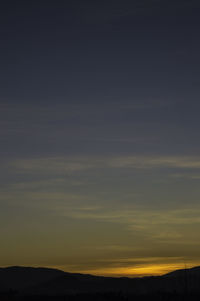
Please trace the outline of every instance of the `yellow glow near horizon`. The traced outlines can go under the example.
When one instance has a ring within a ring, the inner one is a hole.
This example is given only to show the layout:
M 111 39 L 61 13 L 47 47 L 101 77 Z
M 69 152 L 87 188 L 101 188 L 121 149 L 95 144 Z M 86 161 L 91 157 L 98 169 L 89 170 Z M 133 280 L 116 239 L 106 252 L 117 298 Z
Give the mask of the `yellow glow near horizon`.
M 123 267 L 107 268 L 103 268 L 87 270 L 81 271 L 86 274 L 91 274 L 101 276 L 123 277 L 136 277 L 153 276 L 157 276 L 165 274 L 172 271 L 185 268 L 184 264 L 178 263 L 174 263 L 170 264 L 168 263 L 164 264 L 155 264 L 145 265 L 133 267 Z M 189 268 L 200 265 L 198 263 L 190 265 L 187 265 L 187 268 Z

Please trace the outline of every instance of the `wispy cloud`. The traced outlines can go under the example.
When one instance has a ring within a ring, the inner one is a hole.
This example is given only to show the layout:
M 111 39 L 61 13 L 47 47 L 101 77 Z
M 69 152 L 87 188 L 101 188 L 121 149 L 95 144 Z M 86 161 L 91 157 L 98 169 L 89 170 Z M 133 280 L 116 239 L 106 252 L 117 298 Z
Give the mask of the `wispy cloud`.
M 84 160 L 80 158 L 76 158 L 56 157 L 49 157 L 47 158 L 25 159 L 17 160 L 11 163 L 11 166 L 18 170 L 18 171 L 25 172 L 35 173 L 46 174 L 52 173 L 57 174 L 62 174 L 68 172 L 74 172 L 92 168 L 96 167 L 95 163 L 91 160 Z
M 184 179 L 191 180 L 195 180 L 199 181 L 200 179 L 200 174 L 198 173 L 175 173 L 170 176 L 177 179 Z
M 142 156 L 138 155 L 140 156 L 134 156 L 118 157 L 110 160 L 110 165 L 111 167 L 122 168 L 180 168 L 191 169 L 189 168 L 199 169 L 200 167 L 200 157 L 186 156 L 159 156 L 161 155 L 155 156 Z
M 142 207 L 140 208 L 136 207 L 135 209 L 130 207 L 126 210 L 118 210 L 106 208 L 98 206 L 91 206 L 87 207 L 83 206 L 84 207 L 73 207 L 67 209 L 69 210 L 66 214 L 64 207 L 58 208 L 61 214 L 66 215 L 71 214 L 69 215 L 75 218 L 94 219 L 112 222 L 120 222 L 133 225 L 133 227 L 139 225 L 148 227 L 149 224 L 154 225 L 163 225 L 170 224 L 168 225 L 196 224 L 200 224 L 200 207 L 194 208 L 175 209 L 165 210 L 149 210 Z
M 12 172 L 13 175 L 26 175 L 26 179 L 29 179 L 20 184 L 18 179 L 17 184 L 26 187 L 26 185 L 33 186 L 41 186 L 42 183 L 46 186 L 52 184 L 61 186 L 65 181 L 63 180 L 65 176 L 79 176 L 79 179 L 73 179 L 76 183 L 85 182 L 86 180 L 85 176 L 90 174 L 89 178 L 92 180 L 91 173 L 98 175 L 99 171 L 102 171 L 105 175 L 109 172 L 111 172 L 116 169 L 130 170 L 135 171 L 140 170 L 140 172 L 147 170 L 159 170 L 159 173 L 165 176 L 171 175 L 172 179 L 185 178 L 189 178 L 192 180 L 198 180 L 199 176 L 197 173 L 200 168 L 200 157 L 180 156 L 159 156 L 134 155 L 130 156 L 87 156 L 77 157 L 69 156 L 36 158 L 12 160 L 7 163 L 3 163 L 2 168 L 4 168 L 6 173 Z M 37 184 L 35 181 L 33 177 L 37 177 Z M 30 181 L 34 182 L 31 185 Z M 167 175 L 165 172 L 167 169 Z M 193 174 L 190 172 L 193 170 Z M 40 179 L 42 181 L 40 185 Z
M 119 210 L 104 208 L 99 208 L 94 206 L 89 208 L 82 207 L 78 207 L 74 208 L 72 207 L 65 210 L 64 207 L 57 208 L 59 214 L 65 216 L 69 216 L 76 219 L 91 219 L 93 220 L 111 223 L 119 223 L 125 225 L 129 231 L 131 231 L 133 234 L 138 233 L 145 236 L 157 241 L 171 242 L 179 240 L 185 242 L 184 238 L 186 234 L 183 230 L 187 227 L 191 227 L 193 229 L 195 225 L 200 226 L 200 208 L 193 208 L 162 210 L 148 210 L 144 208 L 129 208 L 128 210 L 118 209 Z M 186 242 L 190 241 L 189 236 Z M 191 242 L 193 239 L 191 237 Z
M 140 169 L 149 168 L 175 168 L 196 169 L 200 169 L 200 157 L 188 156 L 168 156 L 154 155 L 150 156 L 146 155 L 129 155 L 127 156 L 85 156 L 77 157 L 69 156 L 36 158 L 24 159 L 20 159 L 10 162 L 10 166 L 15 168 L 19 170 L 30 171 L 57 171 L 61 172 L 70 171 L 78 171 L 87 169 L 107 167 L 108 168 L 142 168 Z

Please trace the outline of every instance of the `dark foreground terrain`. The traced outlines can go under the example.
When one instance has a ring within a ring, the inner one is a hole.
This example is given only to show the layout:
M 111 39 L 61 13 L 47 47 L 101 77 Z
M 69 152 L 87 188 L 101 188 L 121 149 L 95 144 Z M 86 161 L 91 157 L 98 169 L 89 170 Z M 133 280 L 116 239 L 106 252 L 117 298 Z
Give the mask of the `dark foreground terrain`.
M 200 301 L 200 294 L 190 294 L 184 295 L 186 294 L 168 293 L 164 293 L 160 292 L 156 293 L 140 295 L 133 294 L 119 293 L 110 292 L 110 293 L 79 293 L 71 295 L 65 295 L 61 296 L 61 295 L 56 296 L 40 295 L 19 295 L 13 292 L 9 292 L 0 294 L 0 301 L 25 301 L 29 300 L 32 301 L 57 301 L 55 300 L 62 301 L 80 301 L 84 300 L 91 301 L 113 301 L 111 300 L 120 301 L 158 301 L 187 301 L 185 300 L 192 301 Z
M 0 268 L 0 301 L 49 300 L 67 300 L 71 301 L 82 300 L 103 300 L 117 300 L 121 301 L 136 300 L 171 300 L 169 301 L 178 300 L 200 300 L 200 267 L 184 270 L 180 270 L 158 277 L 130 278 L 122 278 L 100 277 L 89 275 L 67 273 L 56 269 L 21 267 L 10 267 L 6 268 Z

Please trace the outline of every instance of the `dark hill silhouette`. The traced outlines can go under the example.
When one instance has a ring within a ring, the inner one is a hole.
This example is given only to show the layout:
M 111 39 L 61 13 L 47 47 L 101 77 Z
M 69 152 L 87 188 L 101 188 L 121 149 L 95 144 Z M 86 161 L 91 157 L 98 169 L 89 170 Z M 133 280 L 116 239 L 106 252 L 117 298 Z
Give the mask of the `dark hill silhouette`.
M 36 285 L 55 278 L 58 276 L 66 274 L 64 272 L 56 269 L 44 268 L 40 268 L 24 267 L 12 266 L 14 267 L 0 268 L 0 290 L 13 289 L 15 289 L 20 290 L 31 286 Z
M 197 275 L 199 274 L 200 276 L 200 267 L 198 266 L 199 267 L 195 267 L 188 269 L 182 269 L 173 271 L 164 275 L 165 276 L 170 277 L 174 277 L 181 276 L 185 277 L 185 275 L 190 276 Z
M 150 294 L 158 292 L 169 293 L 175 292 L 180 293 L 191 292 L 195 293 L 200 292 L 199 282 L 200 284 L 200 267 L 198 267 L 186 270 L 178 270 L 162 276 L 155 277 L 133 278 L 117 278 L 96 276 L 80 274 L 67 273 L 56 269 L 23 267 L 10 267 L 6 268 L 0 268 L 0 291 L 5 291 L 10 289 L 17 290 L 19 294 L 32 295 L 50 295 L 54 296 L 72 294 L 93 293 L 105 293 L 110 292 L 117 293 L 121 292 L 127 294 Z

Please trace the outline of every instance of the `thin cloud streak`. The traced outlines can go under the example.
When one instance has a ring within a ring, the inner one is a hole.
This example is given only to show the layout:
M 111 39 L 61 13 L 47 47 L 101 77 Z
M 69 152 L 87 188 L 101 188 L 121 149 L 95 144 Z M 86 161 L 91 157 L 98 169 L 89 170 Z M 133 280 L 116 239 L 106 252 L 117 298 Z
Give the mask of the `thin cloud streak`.
M 140 169 L 155 168 L 169 168 L 192 169 L 200 169 L 200 157 L 184 156 L 146 156 L 135 155 L 131 156 L 127 156 L 103 157 L 52 157 L 44 158 L 26 159 L 16 160 L 9 163 L 10 167 L 22 172 L 28 172 L 32 173 L 37 172 L 44 173 L 55 172 L 62 173 L 67 171 L 72 172 L 78 172 L 82 170 L 102 168 L 136 168 Z
M 65 212 L 64 207 L 56 208 L 60 214 L 67 216 L 68 215 L 75 218 L 86 219 L 93 219 L 112 222 L 119 222 L 127 224 L 133 224 L 133 226 L 141 225 L 142 230 L 142 224 L 148 228 L 149 224 L 157 226 L 158 225 L 172 225 L 195 224 L 200 224 L 200 208 L 192 208 L 164 210 L 163 211 L 155 210 L 148 210 L 144 211 L 144 208 L 138 209 L 140 208 L 130 208 L 127 210 L 108 210 L 107 207 L 104 213 L 103 208 L 95 207 L 82 207 L 67 207 L 67 213 Z
M 194 226 L 199 227 L 200 225 L 200 208 L 192 208 L 164 210 L 149 210 L 142 208 L 131 208 L 127 211 L 123 210 L 114 210 L 94 208 L 87 209 L 85 208 L 67 208 L 65 211 L 64 207 L 57 209 L 59 215 L 77 219 L 100 221 L 101 222 L 121 224 L 124 225 L 127 230 L 134 235 L 138 234 L 146 240 L 150 240 L 152 242 L 168 244 L 174 243 L 185 244 L 190 242 L 191 245 L 200 245 L 193 237 L 197 238 L 197 234 L 193 232 Z M 185 232 L 188 227 L 190 229 Z M 187 235 L 187 240 L 184 239 Z

